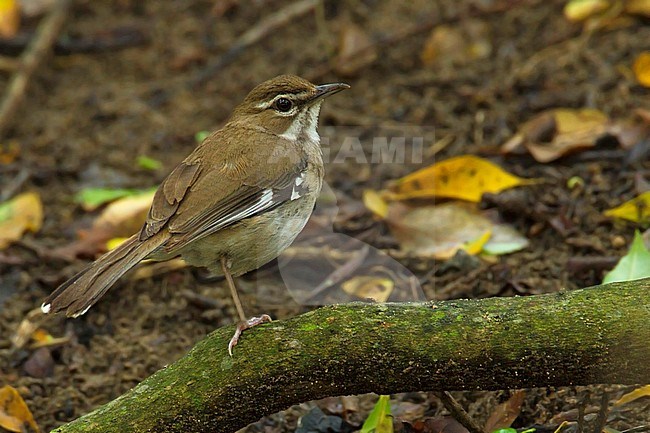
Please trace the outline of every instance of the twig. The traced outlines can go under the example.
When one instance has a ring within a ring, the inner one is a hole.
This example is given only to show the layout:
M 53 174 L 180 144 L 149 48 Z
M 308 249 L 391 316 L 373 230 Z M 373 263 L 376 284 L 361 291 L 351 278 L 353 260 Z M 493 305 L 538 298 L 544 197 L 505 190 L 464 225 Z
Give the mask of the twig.
M 12 57 L 0 56 L 0 70 L 5 71 L 12 72 L 20 68 L 20 62 L 16 59 Z
M 52 50 L 56 56 L 61 56 L 82 53 L 95 53 L 110 52 L 132 47 L 139 46 L 148 43 L 150 38 L 146 32 L 140 28 L 127 26 L 119 26 L 109 29 L 103 29 L 99 32 L 95 34 L 86 34 L 78 36 L 67 37 L 60 37 L 53 43 Z M 10 39 L 0 40 L 0 54 L 8 57 L 5 59 L 10 60 L 21 54 L 33 39 L 34 31 L 19 33 Z M 14 59 L 14 62 L 19 63 L 19 61 Z M 8 66 L 11 62 L 6 62 Z
M 32 75 L 50 51 L 53 44 L 67 16 L 72 0 L 60 0 L 54 4 L 48 16 L 40 23 L 35 37 L 21 57 L 20 67 L 12 77 L 7 88 L 8 89 L 5 97 L 0 105 L 0 136 L 2 136 L 9 123 L 14 115 L 17 108 L 22 101 L 28 84 Z
M 577 428 L 576 433 L 583 433 L 584 431 L 584 422 L 585 406 L 584 402 L 581 402 L 578 406 L 578 407 Z
M 360 250 L 356 252 L 355 256 L 342 266 L 332 272 L 329 276 L 310 292 L 304 302 L 309 302 L 328 289 L 353 273 L 361 265 L 368 255 L 369 251 L 369 246 L 367 245 Z
M 612 269 L 617 264 L 620 259 L 619 256 L 578 256 L 574 257 L 570 257 L 567 261 L 566 268 L 571 274 L 576 274 L 588 271 L 600 271 Z
M 53 48 L 55 55 L 67 55 L 79 53 L 92 53 L 111 52 L 133 47 L 140 46 L 148 43 L 150 39 L 147 33 L 140 28 L 120 26 L 101 33 L 96 35 L 92 35 L 75 38 L 68 38 L 62 39 L 56 42 Z
M 467 428 L 470 433 L 485 433 L 484 431 L 453 397 L 449 392 L 446 391 L 442 392 L 433 392 L 441 401 L 445 407 L 450 413 L 454 419 L 455 419 L 466 428 Z
M 607 420 L 607 416 L 609 412 L 609 396 L 608 392 L 604 392 L 601 398 L 600 407 L 596 420 L 594 431 L 594 433 L 601 433 L 606 425 Z
M 188 289 L 181 290 L 181 295 L 190 303 L 202 309 L 223 309 L 223 303 L 213 298 L 206 296 L 200 294 Z
M 293 19 L 308 13 L 316 7 L 320 0 L 302 0 L 290 4 L 262 20 L 249 30 L 243 33 L 227 51 L 205 67 L 203 71 L 194 79 L 192 85 L 197 86 L 202 85 L 213 77 L 224 67 L 231 63 L 240 56 L 245 49 L 261 40 L 274 30 L 289 22 Z
M 0 192 L 0 202 L 3 202 L 13 197 L 16 193 L 22 186 L 31 176 L 31 171 L 26 168 L 22 168 L 18 173 L 13 180 L 4 187 Z

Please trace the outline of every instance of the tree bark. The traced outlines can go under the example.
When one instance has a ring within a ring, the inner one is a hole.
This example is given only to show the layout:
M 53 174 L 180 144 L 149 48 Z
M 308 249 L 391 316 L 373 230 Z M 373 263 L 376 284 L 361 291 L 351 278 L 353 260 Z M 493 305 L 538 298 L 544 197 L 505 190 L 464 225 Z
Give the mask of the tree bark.
M 148 378 L 123 396 L 54 431 L 60 433 L 85 432 L 233 432 L 262 417 L 297 403 L 329 396 L 373 392 L 384 394 L 421 390 L 486 390 L 607 383 L 633 384 L 650 382 L 650 279 L 538 296 L 398 304 L 351 304 L 325 307 L 294 318 L 259 326 L 245 332 L 232 357 L 228 356 L 227 345 L 234 327 L 218 329 L 196 345 L 186 356 Z

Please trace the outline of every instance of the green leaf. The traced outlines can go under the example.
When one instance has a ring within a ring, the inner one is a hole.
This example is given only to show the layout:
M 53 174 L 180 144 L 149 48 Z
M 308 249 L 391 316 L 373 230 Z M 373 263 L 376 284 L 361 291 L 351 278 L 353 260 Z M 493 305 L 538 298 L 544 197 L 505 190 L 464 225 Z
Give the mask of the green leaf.
M 517 430 L 513 428 L 509 427 L 510 428 L 502 428 L 494 430 L 490 433 L 517 433 Z
M 195 134 L 195 141 L 200 144 L 202 142 L 210 135 L 210 131 L 207 131 L 203 130 L 205 131 L 200 131 Z
M 381 395 L 378 400 L 373 409 L 364 423 L 360 432 L 363 433 L 393 433 L 393 425 L 390 407 L 390 397 L 386 395 Z
M 148 170 L 152 170 L 152 171 L 160 169 L 163 165 L 161 161 L 155 159 L 144 155 L 139 155 L 136 160 L 137 165 L 142 168 Z
M 144 190 L 134 189 L 121 189 L 99 188 L 85 188 L 76 194 L 74 199 L 75 203 L 81 204 L 85 211 L 91 211 L 106 203 L 125 197 L 138 195 L 146 192 L 150 192 L 151 189 Z
M 629 251 L 618 263 L 613 270 L 606 274 L 603 283 L 605 284 L 614 282 L 634 280 L 647 277 L 650 277 L 650 252 L 645 246 L 640 232 L 636 230 L 633 242 Z

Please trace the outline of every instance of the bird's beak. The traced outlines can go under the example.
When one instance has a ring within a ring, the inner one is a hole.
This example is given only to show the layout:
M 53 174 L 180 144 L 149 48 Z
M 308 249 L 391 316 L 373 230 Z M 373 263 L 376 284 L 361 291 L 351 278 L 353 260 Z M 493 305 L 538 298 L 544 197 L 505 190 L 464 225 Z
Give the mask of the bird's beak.
M 332 95 L 346 89 L 348 89 L 351 87 L 345 83 L 331 83 L 329 84 L 325 84 L 316 86 L 316 92 L 312 98 L 310 102 L 314 102 L 321 99 Z

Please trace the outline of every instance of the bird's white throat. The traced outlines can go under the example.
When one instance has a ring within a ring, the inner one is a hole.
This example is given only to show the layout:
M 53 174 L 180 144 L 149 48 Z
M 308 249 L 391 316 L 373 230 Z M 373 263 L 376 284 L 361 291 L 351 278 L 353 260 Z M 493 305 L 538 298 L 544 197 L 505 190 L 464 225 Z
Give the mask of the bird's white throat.
M 320 138 L 317 130 L 319 113 L 323 101 L 317 101 L 317 102 L 303 110 L 299 111 L 291 124 L 280 136 L 285 139 L 294 142 L 298 141 L 300 139 L 306 139 L 318 144 L 320 143 Z

